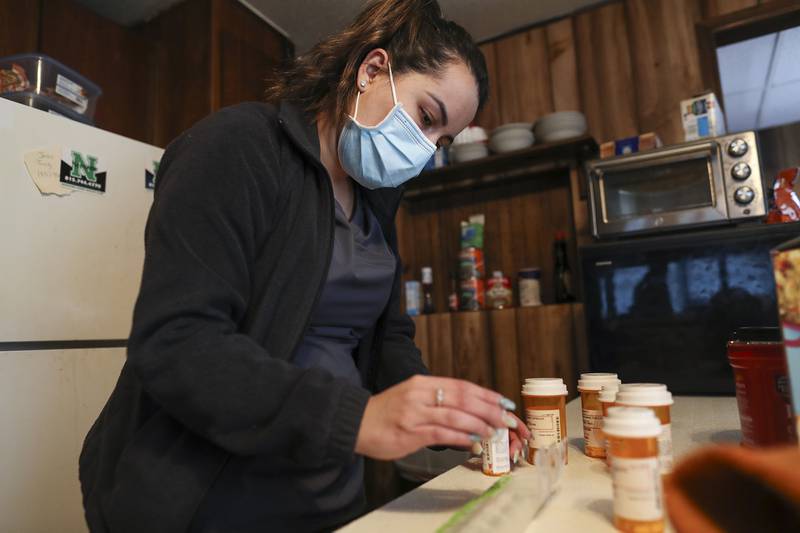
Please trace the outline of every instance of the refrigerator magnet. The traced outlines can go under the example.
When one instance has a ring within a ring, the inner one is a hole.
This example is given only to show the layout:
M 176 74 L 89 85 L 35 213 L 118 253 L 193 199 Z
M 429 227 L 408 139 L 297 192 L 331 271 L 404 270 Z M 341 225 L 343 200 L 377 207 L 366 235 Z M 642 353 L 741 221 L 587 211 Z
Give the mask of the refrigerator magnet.
M 152 161 L 151 164 L 150 169 L 145 168 L 145 188 L 150 190 L 154 189 L 160 161 Z
M 95 155 L 70 149 L 64 149 L 62 156 L 60 171 L 60 183 L 66 186 L 81 190 L 87 190 L 102 193 L 106 192 L 106 171 L 101 169 L 99 158 Z

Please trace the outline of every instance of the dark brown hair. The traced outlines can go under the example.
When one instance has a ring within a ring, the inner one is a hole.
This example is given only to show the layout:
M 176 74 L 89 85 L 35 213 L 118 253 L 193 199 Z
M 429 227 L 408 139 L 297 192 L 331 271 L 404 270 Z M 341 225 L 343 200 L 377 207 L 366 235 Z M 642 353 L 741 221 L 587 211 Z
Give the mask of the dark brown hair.
M 456 23 L 444 19 L 437 0 L 374 0 L 361 12 L 350 26 L 314 46 L 309 52 L 295 59 L 275 77 L 272 85 L 267 89 L 267 100 L 275 102 L 285 99 L 293 101 L 314 117 L 320 113 L 337 126 L 341 125 L 349 104 L 355 96 L 357 71 L 369 52 L 377 48 L 384 48 L 389 56 L 394 73 L 413 71 L 424 74 L 436 74 L 454 61 L 462 61 L 470 70 L 476 80 L 480 110 L 488 97 L 488 78 L 484 56 L 467 31 Z

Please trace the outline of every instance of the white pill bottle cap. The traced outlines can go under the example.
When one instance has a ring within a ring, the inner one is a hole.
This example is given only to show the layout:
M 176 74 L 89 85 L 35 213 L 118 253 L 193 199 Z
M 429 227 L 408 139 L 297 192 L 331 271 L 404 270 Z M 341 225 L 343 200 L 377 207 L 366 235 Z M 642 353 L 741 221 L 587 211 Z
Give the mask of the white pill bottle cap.
M 621 384 L 615 400 L 618 404 L 647 407 L 672 405 L 674 403 L 672 395 L 664 384 L 644 383 Z
M 604 385 L 615 385 L 619 386 L 621 382 L 616 373 L 582 373 L 578 382 L 578 391 L 600 391 Z
M 612 407 L 608 409 L 608 414 L 603 421 L 603 432 L 612 437 L 645 438 L 657 437 L 661 434 L 662 428 L 659 420 L 651 409 L 640 407 Z
M 604 402 L 615 402 L 619 389 L 619 385 L 614 384 L 612 385 L 603 385 L 601 390 L 598 396 L 599 401 Z
M 568 394 L 567 388 L 562 378 L 527 378 L 522 389 L 522 394 L 530 396 L 559 396 Z

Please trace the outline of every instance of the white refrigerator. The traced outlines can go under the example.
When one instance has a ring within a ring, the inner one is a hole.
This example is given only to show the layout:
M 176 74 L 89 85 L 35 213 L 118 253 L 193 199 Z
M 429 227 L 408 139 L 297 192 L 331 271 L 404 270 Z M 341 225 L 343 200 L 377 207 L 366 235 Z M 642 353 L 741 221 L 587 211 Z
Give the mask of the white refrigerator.
M 111 392 L 122 365 L 143 263 L 145 222 L 152 199 L 151 183 L 164 150 L 0 98 L 0 321 L 0 518 L 0 532 L 86 532 L 78 480 L 78 458 L 84 437 Z

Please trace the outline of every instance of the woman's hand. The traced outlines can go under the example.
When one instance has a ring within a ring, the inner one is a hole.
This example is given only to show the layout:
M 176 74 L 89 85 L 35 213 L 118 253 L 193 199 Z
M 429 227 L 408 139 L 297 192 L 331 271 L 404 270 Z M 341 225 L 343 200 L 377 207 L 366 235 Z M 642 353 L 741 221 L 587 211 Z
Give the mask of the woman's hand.
M 467 448 L 480 439 L 490 437 L 494 432 L 494 428 L 507 427 L 517 430 L 511 454 L 523 447 L 520 440 L 529 438 L 529 432 L 519 419 L 501 406 L 501 400 L 509 407 L 513 406 L 498 393 L 465 381 L 448 378 L 415 376 L 369 399 L 356 442 L 356 452 L 375 459 L 388 460 L 398 459 L 427 446 L 438 445 Z M 443 393 L 441 403 L 437 406 L 437 392 L 440 388 Z

